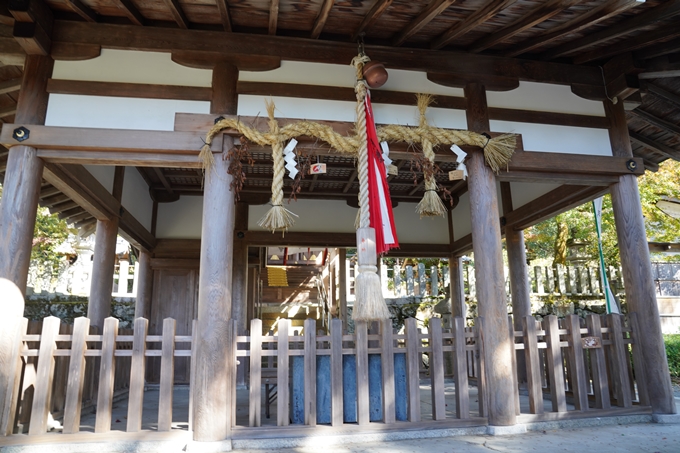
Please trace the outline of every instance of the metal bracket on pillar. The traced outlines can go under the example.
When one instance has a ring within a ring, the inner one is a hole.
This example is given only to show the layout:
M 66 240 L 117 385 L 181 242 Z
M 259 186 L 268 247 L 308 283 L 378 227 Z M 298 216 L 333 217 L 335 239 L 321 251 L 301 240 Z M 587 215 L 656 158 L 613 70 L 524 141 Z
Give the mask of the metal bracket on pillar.
M 22 126 L 13 130 L 13 132 L 12 137 L 19 142 L 22 142 L 26 140 L 30 137 L 30 130 L 23 126 Z

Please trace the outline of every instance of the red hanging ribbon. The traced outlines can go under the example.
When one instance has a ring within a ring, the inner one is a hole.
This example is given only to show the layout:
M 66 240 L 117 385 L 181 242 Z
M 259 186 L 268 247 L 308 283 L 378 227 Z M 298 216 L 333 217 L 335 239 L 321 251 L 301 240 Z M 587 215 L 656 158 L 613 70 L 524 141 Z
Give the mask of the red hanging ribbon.
M 368 158 L 369 208 L 370 216 L 370 227 L 374 228 L 376 237 L 376 247 L 378 255 L 386 254 L 390 249 L 399 247 L 396 231 L 389 188 L 386 178 L 386 171 L 381 148 L 378 140 L 369 93 L 365 99 Z

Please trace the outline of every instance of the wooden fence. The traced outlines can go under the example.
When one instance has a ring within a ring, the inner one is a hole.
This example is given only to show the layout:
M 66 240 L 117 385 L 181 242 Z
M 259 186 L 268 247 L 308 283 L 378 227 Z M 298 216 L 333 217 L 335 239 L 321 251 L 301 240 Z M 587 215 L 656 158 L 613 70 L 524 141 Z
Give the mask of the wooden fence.
M 238 420 L 233 404 L 232 424 L 257 428 L 272 422 L 263 417 L 261 408 L 276 404 L 276 425 L 359 424 L 450 420 L 454 424 L 485 424 L 488 412 L 484 374 L 484 319 L 477 318 L 474 328 L 465 327 L 463 318 L 430 318 L 427 333 L 420 332 L 413 317 L 406 320 L 404 334 L 393 332 L 391 321 L 370 325 L 358 321 L 354 335 L 342 334 L 341 321 L 333 318 L 329 336 L 315 333 L 316 320 L 306 319 L 301 336 L 291 331 L 289 319 L 280 320 L 276 334 L 263 337 L 261 320 L 253 319 L 249 336 L 232 336 L 231 358 L 246 361 L 250 371 L 247 405 L 239 411 L 248 415 Z M 89 391 L 96 402 L 94 433 L 106 433 L 112 429 L 112 406 L 115 389 L 127 390 L 127 432 L 141 431 L 145 388 L 145 367 L 149 357 L 161 357 L 161 373 L 158 402 L 157 431 L 169 431 L 180 416 L 185 421 L 187 413 L 173 413 L 174 357 L 191 357 L 191 349 L 177 349 L 177 343 L 195 343 L 190 336 L 175 336 L 175 320 L 164 319 L 162 335 L 148 335 L 148 320 L 136 319 L 134 332 L 119 332 L 117 319 L 107 318 L 101 335 L 91 334 L 87 318 L 77 318 L 72 331 L 61 330 L 58 318 L 45 318 L 39 335 L 28 329 L 28 322 L 24 320 L 19 356 L 24 364 L 24 383 L 32 363 L 36 372 L 31 403 L 26 402 L 26 391 L 14 395 L 23 411 L 18 414 L 29 421 L 28 436 L 46 433 L 48 413 L 63 413 L 63 433 L 78 433 L 81 429 L 81 411 Z M 509 318 L 508 337 L 514 339 L 516 352 L 524 357 L 526 382 L 527 398 L 515 392 L 516 411 L 538 420 L 548 412 L 605 415 L 637 405 L 639 410 L 648 410 L 647 388 L 640 372 L 642 352 L 635 341 L 640 335 L 634 313 L 626 321 L 621 315 L 589 316 L 583 326 L 576 315 L 567 316 L 560 327 L 557 317 L 547 316 L 541 323 L 527 316 L 523 331 L 513 331 Z M 87 374 L 98 374 L 97 391 L 88 390 Z M 431 404 L 421 404 L 422 388 L 429 387 Z M 148 343 L 160 343 L 160 349 L 147 348 Z M 183 411 L 192 412 L 190 399 Z M 274 401 L 271 390 L 275 385 L 277 394 Z M 427 364 L 425 375 L 421 370 L 423 362 Z M 512 360 L 514 370 L 521 361 Z

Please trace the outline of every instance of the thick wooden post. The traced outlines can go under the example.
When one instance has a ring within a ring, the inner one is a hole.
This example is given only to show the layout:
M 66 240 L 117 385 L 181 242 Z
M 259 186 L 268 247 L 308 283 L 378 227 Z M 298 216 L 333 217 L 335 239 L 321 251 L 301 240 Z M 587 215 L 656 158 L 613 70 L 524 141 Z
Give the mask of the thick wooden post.
M 235 197 L 229 186 L 233 178 L 227 173 L 229 161 L 223 158 L 223 154 L 216 154 L 214 166 L 205 172 L 198 305 L 198 317 L 195 354 L 192 358 L 195 362 L 192 391 L 193 403 L 193 437 L 195 441 L 220 441 L 230 437 L 232 424 L 233 384 L 235 377 L 235 363 L 229 359 L 232 346 L 228 341 L 232 312 L 232 293 L 233 241 L 235 222 Z M 218 62 L 213 71 L 213 94 L 210 113 L 235 113 L 234 103 L 235 93 L 230 87 L 235 86 L 238 78 L 238 71 L 232 64 Z M 233 139 L 225 135 L 223 145 L 223 153 L 233 147 Z
M 110 315 L 111 310 L 113 279 L 115 264 L 116 243 L 119 223 L 119 219 L 115 217 L 108 220 L 97 220 L 91 285 L 87 316 L 93 326 L 103 329 L 104 320 Z M 121 200 L 125 167 L 116 167 L 112 195 L 119 201 Z
M 147 318 L 149 317 L 148 312 L 150 306 L 153 286 L 153 272 L 151 268 L 151 256 L 149 252 L 142 250 L 140 252 L 138 264 L 138 281 L 135 306 L 135 319 L 142 317 Z
M 0 279 L 0 309 L 2 313 L 0 320 L 0 436 L 11 435 L 13 428 L 20 380 L 21 360 L 19 353 L 21 336 L 25 331 L 22 321 L 24 309 L 24 299 L 21 290 L 12 282 L 6 279 Z
M 479 316 L 484 318 L 484 353 L 489 412 L 489 424 L 500 426 L 515 425 L 516 419 L 511 356 L 514 352 L 508 333 L 506 297 L 504 285 L 504 275 L 500 229 L 498 215 L 498 202 L 495 176 L 490 168 L 485 165 L 484 156 L 481 151 L 473 151 L 468 156 L 466 164 L 469 170 L 468 186 L 470 197 L 472 233 L 476 275 L 481 277 L 476 280 L 477 298 L 479 302 Z M 485 90 L 483 85 L 469 83 L 465 88 L 468 129 L 479 132 L 488 131 L 489 125 Z
M 232 318 L 238 322 L 239 335 L 243 335 L 247 327 L 246 321 L 247 309 L 247 283 L 248 261 L 248 245 L 244 236 L 238 234 L 247 231 L 248 223 L 248 204 L 241 202 L 237 202 L 235 209 L 235 231 L 233 259 L 232 302 Z
M 621 175 L 618 183 L 611 186 L 611 196 L 625 285 L 626 300 L 631 313 L 637 313 L 640 331 L 645 333 L 639 338 L 643 354 L 644 365 L 642 369 L 649 389 L 649 399 L 654 413 L 663 414 L 676 414 L 676 409 L 663 339 L 651 265 L 637 181 L 635 175 Z M 633 157 L 622 103 L 614 104 L 605 100 L 605 109 L 611 124 L 609 131 L 613 155 L 623 157 Z
M 347 321 L 348 317 L 347 308 L 347 278 L 346 248 L 339 248 L 338 251 L 338 297 L 339 315 L 342 320 L 343 329 L 347 328 Z
M 13 282 L 25 293 L 37 209 L 43 168 L 43 161 L 37 157 L 37 150 L 29 146 L 12 146 L 9 151 L 3 187 L 3 194 L 0 204 L 0 278 L 5 278 Z M 46 90 L 47 80 L 51 77 L 54 62 L 50 57 L 31 55 L 26 57 L 22 85 L 17 104 L 15 119 L 17 126 L 24 124 L 44 124 L 47 106 L 48 94 Z
M 465 320 L 466 314 L 466 307 L 464 287 L 463 265 L 462 258 L 454 255 L 451 255 L 449 259 L 449 272 L 450 276 L 449 281 L 450 289 L 451 315 L 454 317 L 461 317 Z

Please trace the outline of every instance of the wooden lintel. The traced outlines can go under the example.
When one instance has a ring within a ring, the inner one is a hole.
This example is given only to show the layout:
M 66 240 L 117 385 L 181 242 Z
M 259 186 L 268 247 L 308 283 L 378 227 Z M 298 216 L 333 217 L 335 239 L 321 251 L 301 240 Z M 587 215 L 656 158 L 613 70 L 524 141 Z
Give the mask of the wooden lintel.
M 528 151 L 515 151 L 507 167 L 509 172 L 522 171 L 564 173 L 570 173 L 596 175 L 612 175 L 631 174 L 640 175 L 644 174 L 644 169 L 640 169 L 642 162 L 640 158 L 633 158 L 638 167 L 632 171 L 628 169 L 627 164 L 630 158 L 615 157 L 611 156 L 579 155 L 560 153 L 552 153 Z
M 94 44 L 107 48 L 147 51 L 208 51 L 228 55 L 276 56 L 284 60 L 339 64 L 347 64 L 356 54 L 356 44 L 298 38 L 240 33 L 236 34 L 198 30 L 178 30 L 156 27 L 139 27 L 128 25 L 76 23 L 69 21 L 55 21 L 53 37 L 54 42 Z M 491 75 L 519 78 L 520 80 L 561 84 L 579 83 L 596 85 L 602 83 L 600 68 L 484 55 L 470 55 L 466 53 L 417 49 L 398 49 L 381 46 L 366 46 L 365 51 L 371 58 L 382 62 L 389 68 L 466 75 L 484 73 Z
M 320 35 L 324 27 L 329 15 L 332 8 L 336 0 L 325 0 L 322 4 L 321 8 L 313 26 L 310 37 L 313 39 L 317 39 Z
M 119 151 L 128 151 L 189 154 L 199 151 L 203 144 L 206 129 L 202 132 L 179 132 L 109 129 L 56 127 L 25 124 L 23 126 L 30 130 L 30 136 L 21 144 L 37 148 L 79 150 L 95 150 L 112 152 Z M 12 137 L 14 129 L 21 125 L 5 123 L 0 134 L 0 143 L 10 147 L 19 143 Z M 212 144 L 212 151 L 217 152 L 222 152 L 222 140 L 217 136 Z
M 472 251 L 472 234 L 469 234 L 453 242 L 450 246 L 450 254 L 454 256 L 460 256 Z
M 123 165 L 141 167 L 188 168 L 202 168 L 198 157 L 199 149 L 190 154 L 164 153 L 150 153 L 129 151 L 113 152 L 100 152 L 80 150 L 70 150 L 38 149 L 38 156 L 46 162 L 59 163 L 69 163 L 85 165 Z
M 502 182 L 544 183 L 555 183 L 575 185 L 602 186 L 608 186 L 618 181 L 619 175 L 605 175 L 570 173 L 543 172 L 523 171 L 512 171 L 508 172 L 504 171 L 497 175 L 497 179 Z

